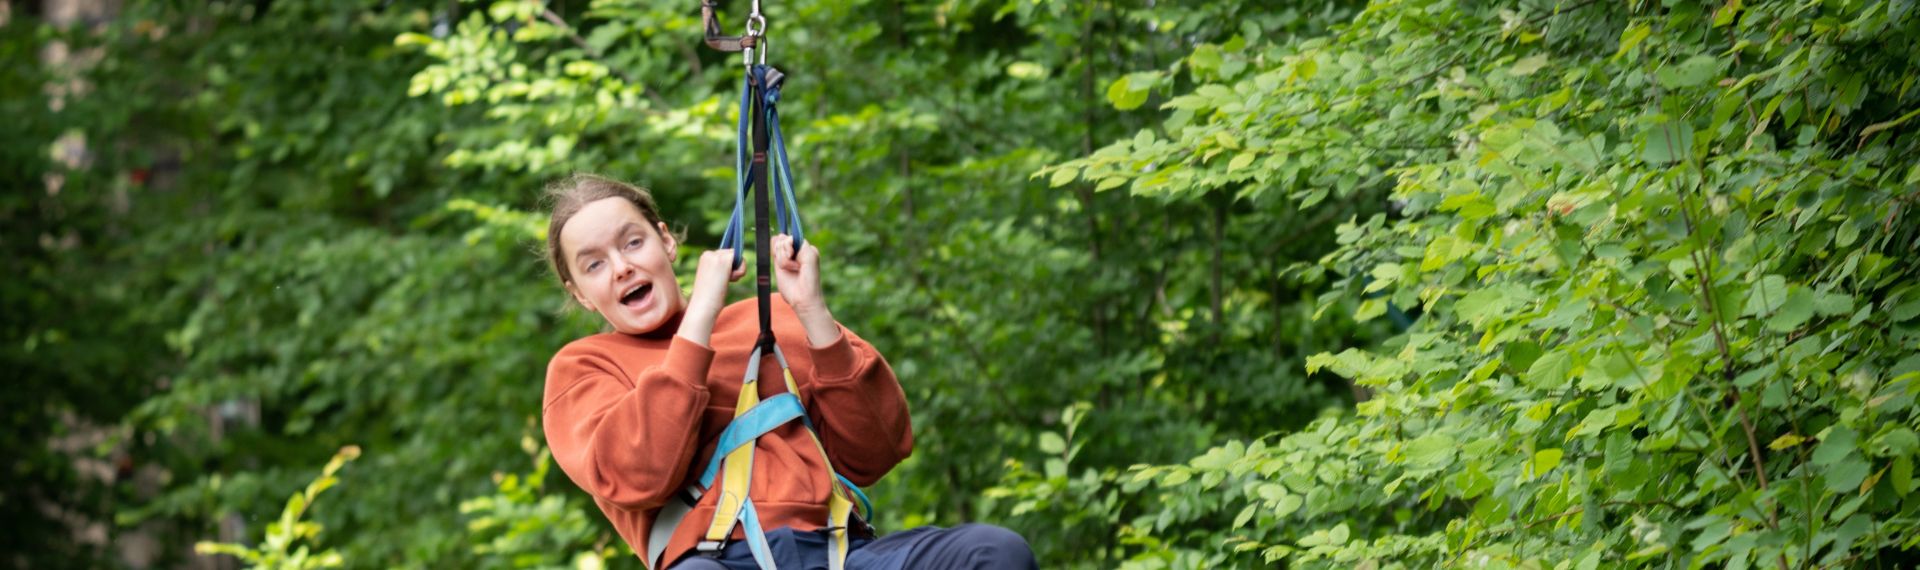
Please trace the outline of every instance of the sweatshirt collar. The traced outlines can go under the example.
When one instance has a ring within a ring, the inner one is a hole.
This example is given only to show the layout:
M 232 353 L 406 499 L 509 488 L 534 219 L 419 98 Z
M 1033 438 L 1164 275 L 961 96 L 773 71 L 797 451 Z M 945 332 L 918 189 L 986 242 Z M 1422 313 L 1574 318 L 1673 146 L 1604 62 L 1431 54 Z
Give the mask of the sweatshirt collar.
M 665 340 L 670 339 L 676 334 L 682 323 L 685 312 L 684 306 L 682 309 L 671 316 L 658 327 L 653 330 L 642 333 L 630 335 L 637 338 L 659 340 Z

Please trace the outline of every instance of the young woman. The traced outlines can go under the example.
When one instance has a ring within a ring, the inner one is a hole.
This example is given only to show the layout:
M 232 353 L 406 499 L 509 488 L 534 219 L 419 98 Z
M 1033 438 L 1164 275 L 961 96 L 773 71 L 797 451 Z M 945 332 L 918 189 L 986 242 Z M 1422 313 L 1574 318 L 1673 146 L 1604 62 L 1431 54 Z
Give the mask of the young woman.
M 733 250 L 706 251 L 699 257 L 690 294 L 683 294 L 672 264 L 680 246 L 646 190 L 606 178 L 577 174 L 548 187 L 552 208 L 547 244 L 549 262 L 564 288 L 580 306 L 601 316 L 613 331 L 578 339 L 560 350 L 549 364 L 543 403 L 543 428 L 555 460 L 572 481 L 589 493 L 623 538 L 650 567 L 684 569 L 749 569 L 757 566 L 738 528 L 722 551 L 695 551 L 714 515 L 719 492 L 702 495 L 675 528 L 655 528 L 664 506 L 683 497 L 682 491 L 712 456 L 720 433 L 730 422 L 759 326 L 754 300 L 726 304 L 727 284 L 745 273 L 731 268 Z M 773 327 L 821 444 L 797 421 L 762 436 L 756 444 L 750 495 L 780 568 L 826 568 L 826 524 L 833 481 L 826 460 L 854 485 L 870 486 L 912 452 L 913 438 L 905 395 L 885 360 L 875 349 L 834 320 L 820 289 L 818 249 L 806 243 L 795 257 L 793 241 L 782 234 L 771 241 L 779 295 L 773 298 Z M 853 538 L 848 569 L 937 568 L 1034 568 L 1034 558 L 1024 539 L 1002 528 L 970 524 L 948 529 L 922 527 L 877 538 Z M 787 391 L 783 381 L 757 382 L 763 400 Z M 762 362 L 761 378 L 781 378 L 777 363 Z

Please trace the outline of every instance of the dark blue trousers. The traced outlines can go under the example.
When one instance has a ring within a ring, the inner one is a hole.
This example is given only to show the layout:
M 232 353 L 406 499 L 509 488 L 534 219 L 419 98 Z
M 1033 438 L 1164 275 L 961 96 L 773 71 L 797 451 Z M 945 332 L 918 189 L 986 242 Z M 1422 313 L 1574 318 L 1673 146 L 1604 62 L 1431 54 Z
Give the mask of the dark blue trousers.
M 846 570 L 973 570 L 994 569 L 1032 570 L 1038 567 L 1030 547 L 1022 537 L 1002 527 L 979 524 L 964 524 L 949 529 L 927 526 L 889 534 L 875 539 L 851 539 Z M 775 562 L 781 570 L 825 570 L 828 566 L 828 539 L 824 531 L 798 532 L 784 527 L 766 533 Z M 747 544 L 737 540 L 727 546 L 719 558 L 692 552 L 671 566 L 671 570 L 758 570 Z

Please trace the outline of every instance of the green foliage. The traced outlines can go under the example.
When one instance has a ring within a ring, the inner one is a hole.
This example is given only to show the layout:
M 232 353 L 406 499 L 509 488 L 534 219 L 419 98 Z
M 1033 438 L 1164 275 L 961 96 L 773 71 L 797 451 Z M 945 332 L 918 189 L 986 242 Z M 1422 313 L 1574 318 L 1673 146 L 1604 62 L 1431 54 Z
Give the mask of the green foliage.
M 277 570 L 283 569 L 300 570 L 337 567 L 343 564 L 341 556 L 331 548 L 312 553 L 312 547 L 323 527 L 318 523 L 302 520 L 308 508 L 313 506 L 319 494 L 333 487 L 340 481 L 334 475 L 347 462 L 359 457 L 360 449 L 354 445 L 342 448 L 323 468 L 321 474 L 302 490 L 289 498 L 277 521 L 268 524 L 262 543 L 256 547 L 248 547 L 244 545 L 203 541 L 195 544 L 195 551 L 204 554 L 224 554 L 241 559 L 250 568 Z
M 127 191 L 131 214 L 96 216 L 125 233 L 90 249 L 89 266 L 109 269 L 129 308 L 100 322 L 152 323 L 153 333 L 99 338 L 138 349 L 137 409 L 121 413 L 136 468 L 166 474 L 159 493 L 128 486 L 115 519 L 121 530 L 201 537 L 218 523 L 245 525 L 279 510 L 278 488 L 294 484 L 317 453 L 354 441 L 369 456 L 342 479 L 355 491 L 316 515 L 347 564 L 362 567 L 475 565 L 458 501 L 495 490 L 488 476 L 520 463 L 517 436 L 538 410 L 540 372 L 554 347 L 594 328 L 585 319 L 555 315 L 563 298 L 548 284 L 519 227 L 481 207 L 538 187 L 536 178 L 439 170 L 436 137 L 472 118 L 405 97 L 404 85 L 420 62 L 392 46 L 393 35 L 431 22 L 436 3 L 282 1 L 268 4 L 218 2 L 188 14 L 172 3 L 132 3 L 97 33 L 75 35 L 103 53 L 87 75 L 98 89 L 70 105 L 87 123 L 98 156 L 85 172 L 118 179 L 130 172 L 153 171 L 154 188 Z
M 1152 528 L 1188 537 L 1134 556 L 1140 567 L 1197 567 L 1224 555 L 1318 567 L 1859 566 L 1908 563 L 1919 540 L 1911 480 L 1920 360 L 1916 355 L 1913 252 L 1920 248 L 1913 138 L 1892 135 L 1915 105 L 1913 53 L 1879 49 L 1920 26 L 1904 5 L 1872 2 L 1546 6 L 1526 10 L 1423 0 L 1376 3 L 1327 38 L 1233 49 L 1251 63 L 1169 100 L 1164 125 L 1037 174 L 1057 184 L 1083 180 L 1194 201 L 1225 187 L 1255 202 L 1277 192 L 1300 209 L 1386 187 L 1398 213 L 1355 218 L 1337 228 L 1340 245 L 1321 265 L 1338 277 L 1322 309 L 1364 298 L 1353 318 L 1377 318 L 1388 304 L 1425 313 L 1416 327 L 1373 348 L 1318 354 L 1305 367 L 1350 378 L 1373 393 L 1350 417 L 1330 417 L 1294 434 L 1219 446 L 1185 464 L 1138 466 L 1131 483 L 1171 505 Z M 1198 69 L 1222 56 L 1197 51 L 1185 61 Z M 1230 527 L 1213 517 L 1236 512 Z
M 986 520 L 1028 535 L 1047 567 L 1850 567 L 1911 564 L 1920 301 L 1916 280 L 1915 51 L 1904 47 L 1920 21 L 1903 2 L 1463 2 L 1209 3 L 799 0 L 766 3 L 776 64 L 789 73 L 782 118 L 836 316 L 886 353 L 914 404 L 917 453 L 873 489 L 883 529 Z M 99 59 L 70 71 L 9 65 L 0 103 L 24 134 L 0 142 L 0 181 L 35 190 L 0 197 L 11 281 L 0 287 L 9 316 L 0 352 L 29 379 L 6 397 L 26 470 L 0 507 L 39 517 L 17 493 L 99 520 L 115 504 L 114 533 L 159 532 L 163 541 L 272 516 L 309 465 L 351 441 L 367 451 L 326 507 L 275 533 L 324 524 L 344 566 L 388 568 L 634 565 L 593 505 L 569 484 L 545 487 L 550 463 L 524 435 L 539 413 L 540 379 L 551 353 L 599 323 L 557 311 L 565 299 L 533 250 L 544 234 L 540 182 L 580 169 L 647 184 L 692 252 L 716 242 L 727 204 L 739 59 L 700 48 L 695 6 L 638 0 L 277 2 L 129 2 L 98 26 L 0 25 L 0 54 L 31 54 L 58 40 Z M 161 485 L 86 485 L 72 458 L 114 459 Z M 70 417 L 119 428 L 84 452 L 48 446 Z M 86 141 L 84 161 L 45 152 L 63 134 Z M 88 85 L 46 113 L 63 72 Z
M 1350 13 L 1337 6 L 1313 17 L 1243 5 L 1160 9 L 1136 4 L 1078 6 L 1061 3 L 874 4 L 830 1 L 770 5 L 774 63 L 791 74 L 783 94 L 783 120 L 813 238 L 831 259 L 826 268 L 837 317 L 881 348 L 902 377 L 916 417 L 916 454 L 873 490 L 886 529 L 990 519 L 1035 535 L 1061 533 L 1059 521 L 1040 515 L 1078 502 L 1007 500 L 1059 486 L 1068 464 L 1090 471 L 1088 498 L 1112 494 L 1093 485 L 1135 461 L 1177 458 L 1220 436 L 1257 436 L 1344 396 L 1350 387 L 1329 375 L 1312 380 L 1285 362 L 1385 327 L 1319 326 L 1306 322 L 1322 273 L 1309 264 L 1334 245 L 1328 235 L 1292 235 L 1263 221 L 1290 208 L 1247 208 L 1227 201 L 1195 207 L 1074 187 L 1070 193 L 1025 179 L 1048 162 L 1145 123 L 1141 117 L 1113 112 L 1094 87 L 1127 81 L 1116 93 L 1134 100 L 1177 84 L 1155 73 L 1129 74 L 1111 64 L 1146 65 L 1201 39 L 1315 31 Z M 503 0 L 465 12 L 444 38 L 417 31 L 394 41 L 434 60 L 411 78 L 409 94 L 461 109 L 478 107 L 492 123 L 457 134 L 445 164 L 456 168 L 520 169 L 556 175 L 579 167 L 636 178 L 652 188 L 670 217 L 688 221 L 691 248 L 710 244 L 725 220 L 739 60 L 694 47 L 694 12 L 655 3 L 602 0 L 573 15 L 556 6 Z M 1113 561 L 1122 521 L 1152 506 L 1114 499 L 1100 513 L 1076 517 L 1068 537 L 1035 541 L 1047 561 Z M 1070 461 L 1062 449 L 1024 456 L 1034 441 L 1059 442 L 1067 417 L 1032 411 L 1066 409 L 1078 401 L 1104 412 L 1075 415 L 1084 445 Z M 1043 475 L 1005 469 L 1008 456 L 1048 468 Z M 1018 490 L 988 492 L 1002 481 Z M 1348 212 L 1377 209 L 1355 202 Z
M 526 474 L 495 474 L 497 489 L 495 494 L 463 500 L 459 506 L 473 541 L 472 551 L 479 559 L 481 568 L 573 568 L 579 570 L 593 570 L 606 567 L 608 559 L 631 559 L 633 555 L 624 545 L 608 544 L 591 521 L 599 514 L 594 506 L 571 495 L 548 493 L 543 489 L 552 464 L 550 452 L 535 442 L 531 433 L 522 438 L 522 446 L 533 454 L 533 471 Z
M 56 45 L 72 45 L 72 36 L 39 20 L 35 11 L 20 8 L 0 11 L 0 92 L 0 206 L 0 300 L 0 368 L 7 372 L 6 389 L 0 391 L 0 446 L 8 460 L 0 475 L 0 552 L 7 553 L 5 565 L 37 568 L 98 567 L 109 563 L 103 547 L 111 537 L 84 523 L 111 519 L 117 500 L 115 477 L 125 471 L 129 457 L 143 452 L 141 442 L 117 447 L 112 426 L 144 397 L 151 379 L 143 377 L 155 354 L 131 340 L 159 333 L 159 326 L 122 317 L 136 304 L 137 291 L 111 278 L 114 270 L 95 261 L 132 235 L 110 219 L 127 208 L 125 197 L 139 185 L 131 176 L 87 170 L 98 159 L 87 151 L 87 127 L 109 119 L 88 113 L 79 103 L 80 73 L 50 61 Z

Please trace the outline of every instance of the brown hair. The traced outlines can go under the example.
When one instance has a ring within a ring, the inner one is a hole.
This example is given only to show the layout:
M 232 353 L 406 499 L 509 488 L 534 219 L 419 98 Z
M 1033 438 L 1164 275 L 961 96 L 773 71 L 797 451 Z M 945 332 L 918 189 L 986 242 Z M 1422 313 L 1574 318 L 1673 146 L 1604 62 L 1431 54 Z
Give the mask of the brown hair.
M 571 273 L 564 259 L 560 239 L 562 229 L 568 220 L 588 204 L 602 199 L 616 197 L 626 199 L 637 208 L 656 232 L 662 220 L 658 208 L 651 194 L 647 189 L 595 174 L 577 173 L 552 182 L 545 187 L 545 199 L 552 207 L 546 242 L 546 254 L 556 277 L 564 284 L 571 281 Z

